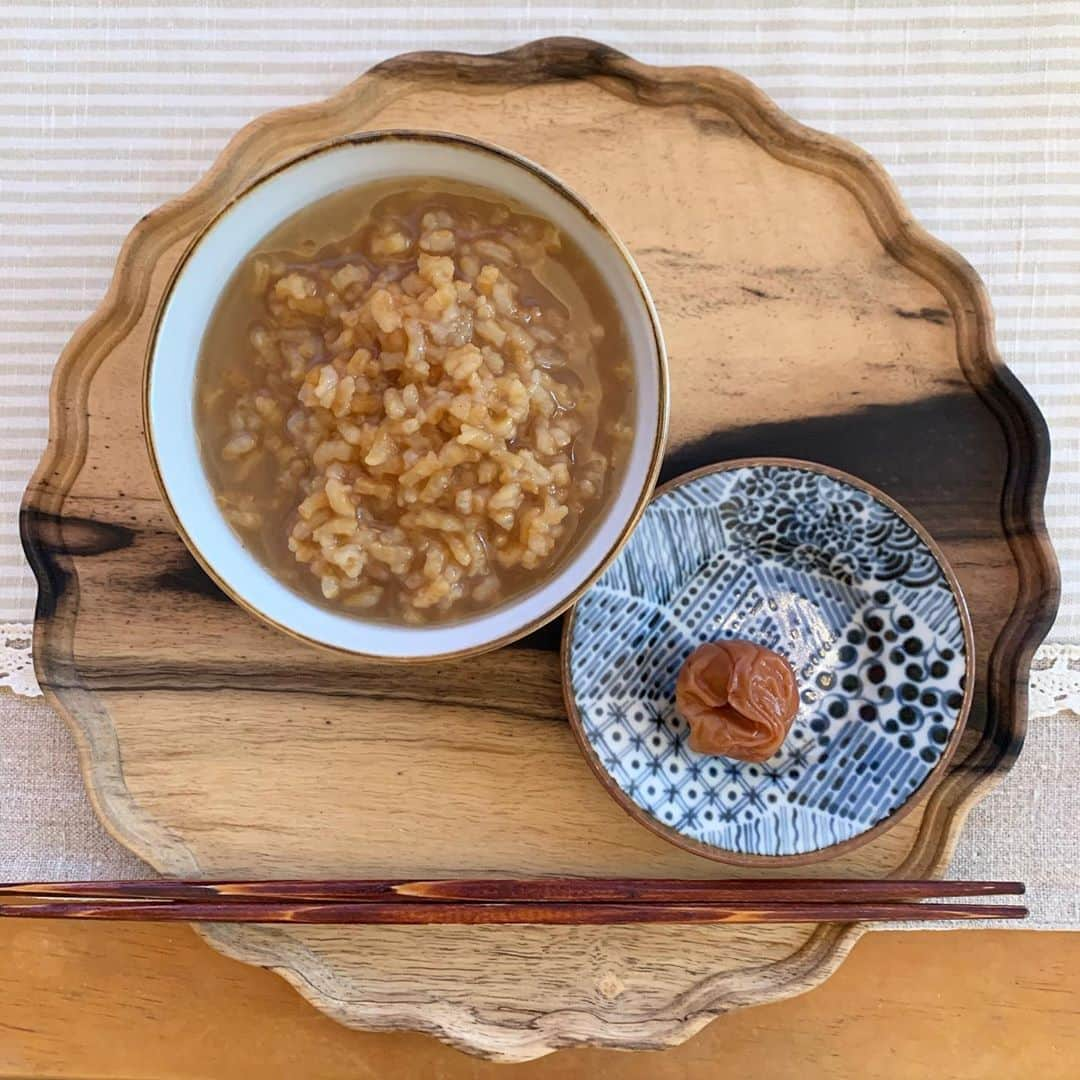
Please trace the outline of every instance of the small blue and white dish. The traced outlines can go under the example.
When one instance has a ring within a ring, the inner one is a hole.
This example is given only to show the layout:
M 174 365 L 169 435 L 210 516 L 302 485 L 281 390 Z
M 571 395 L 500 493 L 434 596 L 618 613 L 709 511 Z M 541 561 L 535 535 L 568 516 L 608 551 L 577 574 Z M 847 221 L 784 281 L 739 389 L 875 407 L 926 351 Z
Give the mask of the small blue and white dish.
M 955 576 L 925 530 L 893 500 L 852 476 L 816 464 L 778 459 L 733 461 L 694 472 L 661 487 L 619 557 L 578 603 L 566 623 L 563 651 L 564 690 L 573 727 L 590 765 L 624 809 L 665 838 L 704 856 L 744 864 L 803 863 L 836 855 L 873 837 L 928 794 L 957 745 L 971 704 L 973 641 L 970 620 Z M 769 647 L 789 659 L 799 682 L 801 706 L 785 742 L 772 758 L 759 764 L 699 754 L 688 747 L 688 727 L 675 711 L 675 681 L 683 661 L 698 644 L 737 637 Z

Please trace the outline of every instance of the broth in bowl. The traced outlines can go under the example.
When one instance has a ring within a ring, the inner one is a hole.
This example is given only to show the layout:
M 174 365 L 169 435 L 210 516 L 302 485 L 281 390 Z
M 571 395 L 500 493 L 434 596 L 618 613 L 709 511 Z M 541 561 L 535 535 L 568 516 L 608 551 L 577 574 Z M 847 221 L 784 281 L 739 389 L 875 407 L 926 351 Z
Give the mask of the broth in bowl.
M 203 336 L 196 379 L 195 419 L 204 465 L 218 504 L 247 549 L 284 584 L 332 609 L 409 626 L 448 622 L 496 607 L 533 588 L 574 551 L 616 490 L 633 440 L 634 393 L 629 348 L 614 301 L 598 271 L 570 238 L 541 216 L 491 190 L 449 181 L 395 180 L 346 189 L 301 210 L 265 238 L 231 277 Z

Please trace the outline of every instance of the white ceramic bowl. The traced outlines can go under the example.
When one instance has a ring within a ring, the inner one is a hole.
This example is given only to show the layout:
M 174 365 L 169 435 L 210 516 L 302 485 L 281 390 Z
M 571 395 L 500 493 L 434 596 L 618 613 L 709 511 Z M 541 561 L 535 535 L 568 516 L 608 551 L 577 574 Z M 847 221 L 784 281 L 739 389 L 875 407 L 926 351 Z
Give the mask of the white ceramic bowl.
M 452 135 L 415 132 L 374 132 L 320 146 L 258 180 L 228 204 L 193 243 L 181 261 L 164 296 L 150 344 L 144 393 L 145 429 L 162 492 L 188 548 L 222 589 L 241 605 L 274 626 L 310 642 L 356 654 L 392 660 L 423 660 L 465 655 L 502 645 L 544 624 L 569 606 L 607 566 L 627 539 L 649 499 L 660 465 L 666 436 L 668 401 L 666 358 L 657 317 L 644 282 L 625 247 L 579 198 L 539 167 L 502 149 Z M 219 511 L 202 463 L 193 420 L 195 377 L 201 341 L 219 297 L 236 268 L 267 234 L 302 208 L 339 190 L 373 181 L 418 175 L 482 184 L 527 205 L 572 237 L 594 264 L 611 291 L 627 333 L 636 386 L 633 444 L 621 483 L 590 534 L 550 576 L 538 575 L 536 588 L 494 609 L 447 625 L 411 629 L 368 620 L 322 608 L 281 583 L 249 553 Z

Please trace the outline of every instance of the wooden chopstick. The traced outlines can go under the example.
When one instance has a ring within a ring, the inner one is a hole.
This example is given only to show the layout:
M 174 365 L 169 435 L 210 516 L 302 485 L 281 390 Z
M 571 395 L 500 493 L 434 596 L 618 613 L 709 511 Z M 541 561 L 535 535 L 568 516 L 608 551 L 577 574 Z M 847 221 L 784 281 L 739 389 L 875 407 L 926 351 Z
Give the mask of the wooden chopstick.
M 911 880 L 810 879 L 731 879 L 719 880 L 540 878 L 536 879 L 390 880 L 292 880 L 211 881 L 143 880 L 0 884 L 0 897 L 27 897 L 108 900 L 144 900 L 213 903 L 240 903 L 256 901 L 383 902 L 443 903 L 492 902 L 592 904 L 664 903 L 675 904 L 766 902 L 818 902 L 853 903 L 1024 894 L 1022 882 Z
M 1020 906 L 919 902 L 949 897 L 1023 894 L 1024 886 L 1019 882 L 871 881 L 850 879 L 720 880 L 544 878 L 539 879 L 190 881 L 165 880 L 0 884 L 0 918 L 64 918 L 147 921 L 199 921 L 332 924 L 499 924 L 732 923 L 973 919 L 1017 919 L 1028 913 Z
M 334 903 L 271 900 L 248 902 L 233 900 L 222 902 L 43 900 L 10 901 L 0 904 L 0 918 L 51 918 L 144 921 L 212 921 L 238 923 L 349 924 L 557 924 L 562 925 L 656 923 L 778 923 L 884 921 L 933 921 L 963 919 L 1018 919 L 1027 916 L 1027 909 L 1021 906 L 900 902 L 747 902 L 735 904 L 611 903 L 444 902 L 374 901 Z

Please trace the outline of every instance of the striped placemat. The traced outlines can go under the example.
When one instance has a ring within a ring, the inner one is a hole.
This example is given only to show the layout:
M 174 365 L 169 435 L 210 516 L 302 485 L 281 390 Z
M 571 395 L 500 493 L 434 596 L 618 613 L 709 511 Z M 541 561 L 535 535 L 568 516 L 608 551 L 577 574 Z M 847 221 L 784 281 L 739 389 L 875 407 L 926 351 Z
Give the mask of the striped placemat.
M 16 539 L 15 516 L 22 489 L 45 441 L 48 385 L 55 356 L 105 292 L 120 242 L 140 215 L 190 187 L 236 130 L 262 111 L 326 97 L 380 58 L 424 47 L 487 52 L 553 34 L 592 36 L 652 63 L 725 65 L 750 77 L 802 122 L 849 137 L 872 152 L 889 170 L 916 216 L 934 233 L 966 255 L 987 282 L 997 313 L 1000 351 L 1038 400 L 1052 427 L 1055 457 L 1047 508 L 1066 583 L 1060 618 L 1037 664 L 1036 700 L 1045 714 L 1080 708 L 1080 443 L 1080 337 L 1075 309 L 1080 283 L 1080 2 L 1074 0 L 982 0 L 978 3 L 736 0 L 681 0 L 676 5 L 637 1 L 492 6 L 479 0 L 434 0 L 405 6 L 335 0 L 164 0 L 153 3 L 0 1 L 0 363 L 0 624 L 0 682 L 31 688 L 24 652 L 35 589 Z M 1076 830 L 1048 829 L 1037 808 L 1041 790 L 1068 793 L 1074 804 L 1055 806 L 1054 822 L 1078 822 L 1080 769 L 1075 760 L 1076 720 L 1061 716 L 1035 724 L 1016 773 L 972 815 L 953 870 L 985 877 L 1019 875 L 1040 884 L 1042 925 L 1078 924 Z M 0 835 L 20 838 L 0 847 L 0 877 L 68 875 L 124 861 L 93 826 L 56 829 L 55 822 L 84 820 L 71 746 L 43 709 L 21 702 L 14 713 L 0 695 Z M 1000 835 L 1026 837 L 1022 852 L 989 841 Z M 1037 779 L 1055 772 L 1051 789 Z
M 417 5 L 266 0 L 148 4 L 8 2 L 0 10 L 0 262 L 0 438 L 0 520 L 10 521 L 46 431 L 48 381 L 56 353 L 104 293 L 120 242 L 139 216 L 193 184 L 234 131 L 262 111 L 327 96 L 380 58 L 409 49 L 495 50 L 549 34 L 587 34 L 656 64 L 723 64 L 750 76 L 800 121 L 849 137 L 872 152 L 889 169 L 914 212 L 931 231 L 964 253 L 983 275 L 995 303 L 1001 352 L 1036 396 L 1055 433 L 1055 462 L 1047 509 L 1064 570 L 1065 598 L 1053 639 L 1080 642 L 1080 375 L 1075 298 L 1080 287 L 1080 4 L 1073 0 L 974 3 L 777 3 L 683 0 L 676 6 L 630 0 L 589 4 L 530 4 L 517 11 L 480 2 L 433 0 Z M 0 530 L 0 620 L 29 619 L 35 592 L 12 529 Z

